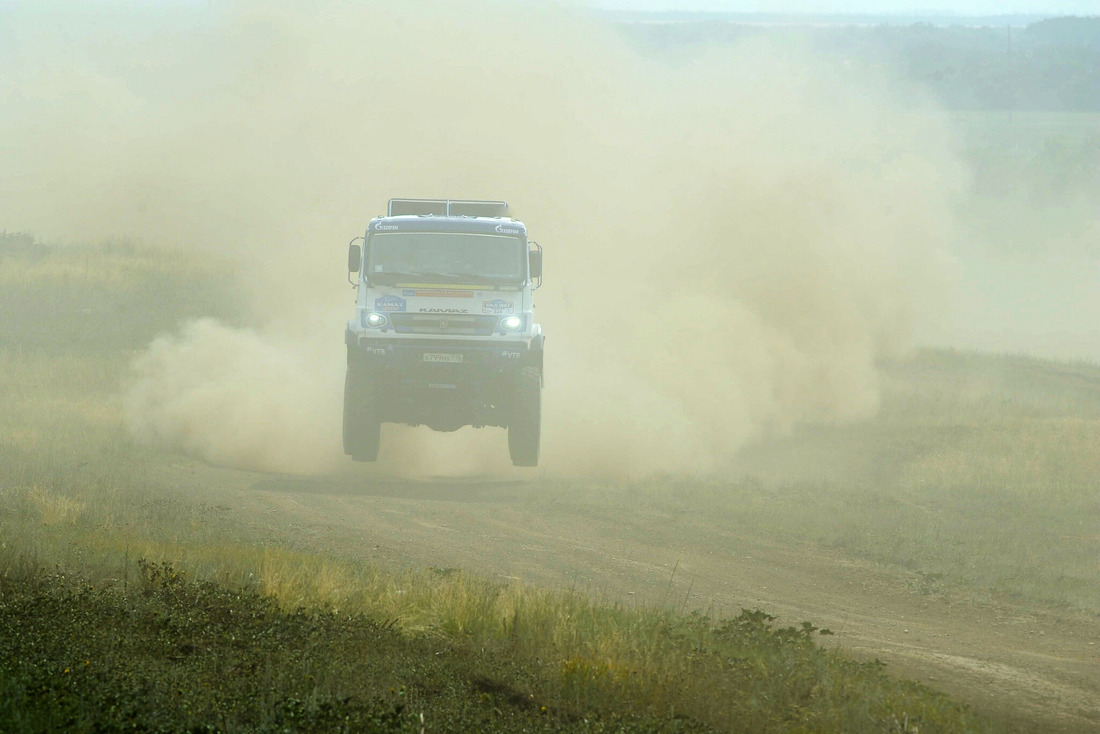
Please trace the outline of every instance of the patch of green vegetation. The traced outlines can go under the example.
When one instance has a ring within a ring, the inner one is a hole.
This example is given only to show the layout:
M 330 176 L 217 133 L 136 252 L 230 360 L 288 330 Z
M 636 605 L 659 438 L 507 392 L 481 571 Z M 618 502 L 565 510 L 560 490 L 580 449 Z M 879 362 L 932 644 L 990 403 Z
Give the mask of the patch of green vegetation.
M 133 585 L 93 586 L 59 572 L 44 574 L 32 565 L 0 574 L 0 731 L 219 731 L 492 732 L 917 731 L 979 731 L 988 728 L 958 705 L 918 685 L 891 681 L 876 664 L 850 662 L 814 646 L 815 627 L 773 629 L 771 616 L 754 610 L 717 624 L 707 618 L 587 607 L 588 614 L 639 618 L 655 659 L 616 659 L 587 648 L 584 639 L 563 646 L 541 645 L 543 655 L 531 655 L 529 631 L 505 619 L 497 635 L 401 634 L 393 624 L 358 614 L 283 609 L 276 600 L 254 591 L 192 580 L 170 565 L 140 561 L 140 577 Z M 652 663 L 680 660 L 670 668 Z

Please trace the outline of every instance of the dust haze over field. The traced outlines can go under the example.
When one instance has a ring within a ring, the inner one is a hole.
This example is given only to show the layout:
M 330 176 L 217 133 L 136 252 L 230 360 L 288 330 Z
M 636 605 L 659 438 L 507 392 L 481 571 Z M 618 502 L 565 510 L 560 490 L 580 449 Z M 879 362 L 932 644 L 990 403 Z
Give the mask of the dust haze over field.
M 905 354 L 916 328 L 934 334 L 952 289 L 953 204 L 967 186 L 943 118 L 920 92 L 881 73 L 854 72 L 785 41 L 754 40 L 675 65 L 642 58 L 615 30 L 568 8 L 493 5 L 315 3 L 230 3 L 128 33 L 126 11 L 69 10 L 63 24 L 48 13 L 13 14 L 0 84 L 0 222 L 65 240 L 127 235 L 148 242 L 227 253 L 242 260 L 251 309 L 248 324 L 232 326 L 204 320 L 157 339 L 136 361 L 126 407 L 134 434 L 180 447 L 217 463 L 275 471 L 318 472 L 345 465 L 339 446 L 343 326 L 352 311 L 352 294 L 344 279 L 344 246 L 392 196 L 506 198 L 547 251 L 547 283 L 535 298 L 548 336 L 543 465 L 552 473 L 611 477 L 656 472 L 706 472 L 744 442 L 803 421 L 846 422 L 873 416 L 879 399 L 876 359 Z M 510 472 L 503 434 L 493 430 L 440 434 L 395 427 L 385 433 L 381 471 L 416 473 Z

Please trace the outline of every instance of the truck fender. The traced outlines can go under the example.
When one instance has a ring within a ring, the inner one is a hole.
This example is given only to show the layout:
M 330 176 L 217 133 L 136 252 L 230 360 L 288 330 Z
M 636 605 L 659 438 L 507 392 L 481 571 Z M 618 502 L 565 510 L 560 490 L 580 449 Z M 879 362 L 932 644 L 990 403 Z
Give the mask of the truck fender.
M 544 348 L 546 337 L 540 333 L 531 340 L 529 348 L 529 359 L 531 364 L 539 369 L 542 379 L 542 385 L 545 386 L 544 359 Z

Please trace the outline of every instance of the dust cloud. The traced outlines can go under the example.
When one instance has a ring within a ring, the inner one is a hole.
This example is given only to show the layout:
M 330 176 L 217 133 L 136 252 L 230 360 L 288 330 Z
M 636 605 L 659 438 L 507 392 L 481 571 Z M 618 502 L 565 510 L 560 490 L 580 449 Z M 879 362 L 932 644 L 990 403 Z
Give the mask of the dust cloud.
M 126 399 L 131 430 L 137 435 L 173 444 L 216 463 L 294 473 L 335 463 L 341 456 L 340 447 L 331 441 L 329 419 L 341 413 L 340 394 L 330 388 L 342 379 L 342 364 L 318 362 L 298 343 L 283 344 L 276 334 L 261 335 L 249 329 L 233 329 L 207 318 L 187 324 L 178 336 L 158 337 L 135 362 L 136 380 Z
M 548 340 L 542 472 L 613 478 L 663 472 L 700 473 L 718 470 L 739 445 L 805 421 L 844 422 L 871 417 L 879 404 L 877 360 L 906 352 L 915 326 L 926 328 L 940 317 L 951 277 L 952 203 L 966 185 L 942 116 L 919 91 L 878 73 L 815 57 L 801 44 L 762 38 L 671 63 L 643 57 L 612 27 L 577 9 L 542 4 L 477 2 L 455 5 L 426 2 L 227 2 L 148 13 L 138 5 L 12 12 L 0 80 L 0 220 L 53 238 L 88 239 L 122 233 L 147 242 L 234 254 L 244 263 L 250 329 L 203 320 L 156 340 L 136 361 L 126 410 L 133 433 L 227 465 L 286 472 L 350 470 L 339 448 L 344 326 L 354 302 L 344 274 L 345 245 L 392 196 L 506 198 L 546 249 L 547 277 L 535 300 Z M 446 434 L 386 426 L 381 465 L 361 470 L 415 474 L 509 473 L 505 436 L 494 429 Z

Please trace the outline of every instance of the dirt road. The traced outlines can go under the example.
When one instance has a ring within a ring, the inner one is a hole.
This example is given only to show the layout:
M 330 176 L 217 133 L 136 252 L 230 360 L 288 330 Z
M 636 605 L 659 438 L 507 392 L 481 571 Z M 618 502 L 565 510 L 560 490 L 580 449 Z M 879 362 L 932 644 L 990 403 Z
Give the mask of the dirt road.
M 740 528 L 717 528 L 693 518 L 650 511 L 628 501 L 599 513 L 554 500 L 552 483 L 455 480 L 364 482 L 362 478 L 312 478 L 268 477 L 192 467 L 189 486 L 219 486 L 220 500 L 261 536 L 385 564 L 459 568 L 490 577 L 585 590 L 608 601 L 702 611 L 714 617 L 736 615 L 743 606 L 779 614 L 782 625 L 810 621 L 836 633 L 827 641 L 861 658 L 882 660 L 892 674 L 918 680 L 964 701 L 1016 731 L 1067 732 L 1100 731 L 1100 625 L 1095 615 L 998 601 L 980 601 L 920 589 L 907 574 L 826 551 L 787 547 Z

